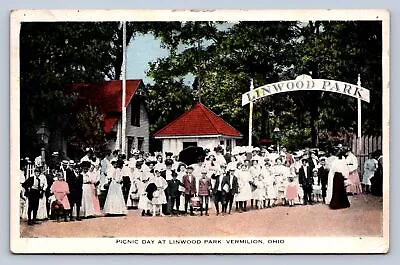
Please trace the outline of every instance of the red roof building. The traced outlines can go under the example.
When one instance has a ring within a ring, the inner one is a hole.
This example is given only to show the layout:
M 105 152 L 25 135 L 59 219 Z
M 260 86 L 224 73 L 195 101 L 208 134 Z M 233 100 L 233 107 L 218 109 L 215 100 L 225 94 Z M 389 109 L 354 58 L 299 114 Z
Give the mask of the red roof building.
M 236 145 L 236 139 L 242 138 L 241 133 L 201 103 L 198 102 L 188 111 L 154 134 L 155 139 L 163 139 L 163 152 L 169 151 L 170 152 L 177 153 L 184 148 L 191 146 L 200 146 L 211 150 L 218 145 L 222 145 L 231 148 Z
M 72 85 L 68 92 L 71 93 L 76 93 L 78 97 L 78 101 L 91 104 L 97 108 L 100 114 L 104 115 L 103 127 L 106 134 L 116 134 L 116 146 L 109 146 L 112 150 L 117 148 L 121 141 L 121 132 L 122 108 L 122 80 L 113 80 L 99 83 L 77 83 Z M 139 89 L 143 84 L 142 80 L 126 80 L 126 96 L 125 103 L 127 120 L 126 131 L 127 140 L 126 141 L 128 150 L 135 149 L 148 151 L 149 137 L 149 124 L 147 111 L 142 100 L 136 94 Z

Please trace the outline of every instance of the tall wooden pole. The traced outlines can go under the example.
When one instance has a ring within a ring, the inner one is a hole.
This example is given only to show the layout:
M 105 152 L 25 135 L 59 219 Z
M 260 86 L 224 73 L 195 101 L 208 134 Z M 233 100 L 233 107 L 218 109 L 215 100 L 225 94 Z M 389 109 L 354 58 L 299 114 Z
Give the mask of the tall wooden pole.
M 126 109 L 125 105 L 126 97 L 126 23 L 124 20 L 123 25 L 123 59 L 121 72 L 122 76 L 122 116 L 121 137 L 121 151 L 123 154 L 127 154 L 126 151 Z
M 361 100 L 362 99 L 358 98 L 358 129 L 357 133 L 358 145 L 357 152 L 360 156 L 361 154 L 361 140 L 362 136 L 361 123 Z M 358 74 L 358 77 L 357 86 L 361 87 L 361 83 L 360 74 Z
M 253 126 L 252 122 L 253 110 L 253 103 L 254 102 L 250 101 L 249 106 L 250 106 L 249 115 L 249 133 L 248 146 L 252 146 L 252 128 Z M 253 79 L 251 79 L 250 86 L 250 96 L 252 96 L 252 92 L 254 88 L 253 81 Z

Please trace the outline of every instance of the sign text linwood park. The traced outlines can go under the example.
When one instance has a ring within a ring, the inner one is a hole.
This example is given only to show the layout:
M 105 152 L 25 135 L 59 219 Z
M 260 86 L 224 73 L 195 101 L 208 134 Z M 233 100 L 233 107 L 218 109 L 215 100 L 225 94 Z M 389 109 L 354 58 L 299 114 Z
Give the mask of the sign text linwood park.
M 275 83 L 265 85 L 254 89 L 246 93 L 242 94 L 242 106 L 243 106 L 251 102 L 264 97 L 279 93 L 297 91 L 323 91 L 340 93 L 349 96 L 365 101 L 369 103 L 370 101 L 370 94 L 369 90 L 357 85 L 352 84 L 334 80 L 318 79 L 312 79 L 311 76 L 305 75 L 299 75 L 295 80 L 283 81 Z

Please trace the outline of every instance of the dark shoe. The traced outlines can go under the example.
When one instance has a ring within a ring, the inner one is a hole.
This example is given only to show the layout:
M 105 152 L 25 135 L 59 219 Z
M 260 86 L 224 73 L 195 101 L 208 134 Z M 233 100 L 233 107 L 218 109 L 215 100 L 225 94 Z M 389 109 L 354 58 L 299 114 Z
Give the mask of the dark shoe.
M 75 219 L 78 221 L 82 221 L 82 218 L 78 217 Z
M 41 223 L 36 220 L 35 220 L 31 223 L 35 224 L 39 224 Z
M 219 214 L 219 212 L 217 212 L 216 215 L 217 217 Z
M 194 213 L 190 213 L 190 216 L 195 216 L 195 214 Z
M 33 222 L 30 220 L 28 220 L 28 224 L 29 226 L 33 226 Z
M 141 214 L 141 216 L 145 216 L 145 211 L 143 210 Z

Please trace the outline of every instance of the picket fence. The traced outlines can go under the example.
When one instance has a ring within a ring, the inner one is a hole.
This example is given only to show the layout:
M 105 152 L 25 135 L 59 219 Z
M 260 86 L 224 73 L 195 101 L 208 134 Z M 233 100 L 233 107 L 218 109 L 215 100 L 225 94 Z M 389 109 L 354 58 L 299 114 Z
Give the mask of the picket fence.
M 382 150 L 382 136 L 362 136 L 360 141 L 359 142 L 357 136 L 353 136 L 353 137 L 350 141 L 349 146 L 351 146 L 352 150 L 352 151 L 356 156 L 358 158 L 360 174 L 360 178 L 363 174 L 363 169 L 364 163 L 368 158 L 369 154 L 378 150 Z
M 25 169 L 24 175 L 25 173 L 25 179 L 26 179 L 34 174 L 34 171 L 36 167 L 34 163 L 28 163 Z M 45 166 L 45 173 L 48 174 L 49 174 L 50 170 L 49 172 L 49 167 Z

